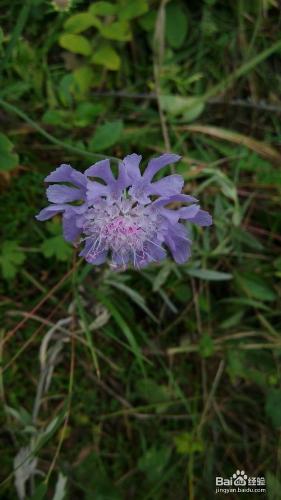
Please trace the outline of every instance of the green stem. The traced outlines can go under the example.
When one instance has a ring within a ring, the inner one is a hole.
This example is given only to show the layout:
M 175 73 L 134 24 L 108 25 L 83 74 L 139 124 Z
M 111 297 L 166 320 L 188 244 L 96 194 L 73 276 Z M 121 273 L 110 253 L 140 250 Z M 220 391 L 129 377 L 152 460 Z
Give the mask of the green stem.
M 27 115 L 25 113 L 15 106 L 6 102 L 6 101 L 0 98 L 0 104 L 6 111 L 11 112 L 15 114 L 21 118 L 30 125 L 39 133 L 46 139 L 50 142 L 72 152 L 77 153 L 83 156 L 89 157 L 95 159 L 110 159 L 117 162 L 117 158 L 105 155 L 94 153 L 89 152 L 75 146 L 72 146 L 57 138 L 47 132 Z

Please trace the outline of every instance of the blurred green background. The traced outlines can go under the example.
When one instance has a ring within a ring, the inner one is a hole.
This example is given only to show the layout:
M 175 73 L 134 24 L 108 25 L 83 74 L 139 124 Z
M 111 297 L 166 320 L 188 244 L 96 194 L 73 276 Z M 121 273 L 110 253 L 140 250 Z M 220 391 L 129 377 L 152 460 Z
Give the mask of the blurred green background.
M 238 469 L 243 469 L 249 477 L 265 477 L 267 494 L 250 493 L 251 498 L 281 499 L 280 455 L 281 397 L 280 279 L 281 273 L 280 66 L 281 41 L 279 0 L 201 0 L 121 0 L 113 1 L 53 0 L 2 0 L 0 19 L 0 146 L 1 238 L 0 261 L 1 362 L 0 369 L 1 422 L 0 449 L 1 498 L 116 500 L 184 500 L 220 498 L 215 493 L 215 476 L 229 478 Z M 107 265 L 95 268 L 77 261 L 76 251 L 61 238 L 60 217 L 41 225 L 33 217 L 46 204 L 43 178 L 60 163 L 68 163 L 82 171 L 103 156 L 119 158 L 136 151 L 145 158 L 170 150 L 183 156 L 175 170 L 185 177 L 185 191 L 196 196 L 215 218 L 212 228 L 193 231 L 193 258 L 185 265 L 178 266 L 170 259 L 139 272 L 113 273 Z

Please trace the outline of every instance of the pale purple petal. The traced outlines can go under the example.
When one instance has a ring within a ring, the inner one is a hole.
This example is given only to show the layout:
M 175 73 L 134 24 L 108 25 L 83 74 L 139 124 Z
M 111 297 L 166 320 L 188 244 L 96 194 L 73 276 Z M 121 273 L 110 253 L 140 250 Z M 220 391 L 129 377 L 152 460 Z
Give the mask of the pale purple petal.
M 89 203 L 92 203 L 96 201 L 99 197 L 107 195 L 109 193 L 109 189 L 108 186 L 99 183 L 94 181 L 88 181 L 87 186 L 87 199 Z
M 174 202 L 194 203 L 198 201 L 195 197 L 189 195 L 181 194 L 178 194 L 163 198 L 162 197 L 156 200 L 151 203 L 155 208 L 157 207 L 159 208 Z
M 96 163 L 90 167 L 85 171 L 85 175 L 89 177 L 96 177 L 100 178 L 105 182 L 108 184 L 111 184 L 115 182 L 115 179 L 111 170 L 110 165 L 110 160 L 106 159 L 107 160 L 102 160 Z
M 169 248 L 175 261 L 179 264 L 185 263 L 189 258 L 191 254 L 191 242 L 188 238 L 184 227 L 180 224 L 173 225 L 169 224 L 168 231 L 165 238 L 165 242 Z
M 133 181 L 140 178 L 141 176 L 140 168 L 139 167 L 142 157 L 141 155 L 138 155 L 134 153 L 130 155 L 127 155 L 123 160 L 123 164 L 126 170 L 128 177 Z
M 161 242 L 156 240 L 155 242 L 151 241 L 148 241 L 145 246 L 145 251 L 147 255 L 148 258 L 152 261 L 157 262 L 163 260 L 167 255 L 165 249 L 161 246 Z
M 194 218 L 198 213 L 200 210 L 200 206 L 196 204 L 193 204 L 187 207 L 183 207 L 175 211 L 178 213 L 179 217 L 179 219 L 189 220 Z
M 149 161 L 148 165 L 144 173 L 143 177 L 148 180 L 150 181 L 159 170 L 168 165 L 177 162 L 182 157 L 176 154 L 172 154 L 168 153 L 170 154 L 164 154 L 160 156 Z
M 124 162 L 120 162 L 118 168 L 118 177 L 113 184 L 110 185 L 110 194 L 114 200 L 116 200 L 120 198 L 124 189 L 130 185 L 130 181 L 128 177 L 126 169 L 123 163 Z
M 99 251 L 101 252 L 96 252 L 98 253 L 94 255 L 88 254 L 85 258 L 85 260 L 89 263 L 93 265 L 99 265 L 103 264 L 106 260 L 108 252 L 104 251 L 104 252 Z
M 41 210 L 35 217 L 37 220 L 41 221 L 45 221 L 51 218 L 59 213 L 64 212 L 67 207 L 67 205 L 63 204 L 62 205 L 56 204 L 52 205 L 51 205 Z
M 73 169 L 73 171 L 71 174 L 71 182 L 75 185 L 79 187 L 83 190 L 85 190 L 87 182 L 87 179 L 85 175 L 80 172 Z
M 65 240 L 70 242 L 74 242 L 78 237 L 81 233 L 81 228 L 77 227 L 75 217 L 67 216 L 65 213 L 62 219 L 63 225 L 63 235 Z
M 150 201 L 149 195 L 151 194 L 151 190 L 150 188 L 151 184 L 146 180 L 141 177 L 139 181 L 138 179 L 132 186 L 129 190 L 129 194 L 137 201 L 142 204 L 146 204 L 151 202 Z
M 121 268 L 125 268 L 129 262 L 131 257 L 131 251 L 128 251 L 124 252 L 112 252 L 112 257 L 111 255 L 113 267 Z
M 123 162 L 120 162 L 119 167 L 119 174 L 117 180 L 113 175 L 110 166 L 109 160 L 103 160 L 98 162 L 86 170 L 85 174 L 90 177 L 97 177 L 102 179 L 106 184 L 105 186 L 101 185 L 97 183 L 92 183 L 91 187 L 88 187 L 87 195 L 89 196 L 90 202 L 98 197 L 96 196 L 106 196 L 110 197 L 115 200 L 121 196 L 123 190 L 128 186 L 130 182 Z
M 69 165 L 63 164 L 62 165 L 52 172 L 45 178 L 45 182 L 66 182 L 75 184 L 80 187 L 85 187 L 86 183 L 86 176 Z
M 96 242 L 91 241 L 93 240 L 87 239 L 86 242 L 84 249 L 80 252 L 79 256 L 81 256 L 85 258 L 85 260 L 91 264 L 99 265 L 103 263 L 106 260 L 108 252 L 104 247 L 96 249 Z
M 62 164 L 61 166 L 57 168 L 52 172 L 45 178 L 45 182 L 71 182 L 71 175 L 74 170 L 71 166 L 66 164 Z
M 195 217 L 198 212 L 199 212 L 200 208 L 200 206 L 196 204 L 194 204 L 187 207 L 183 207 L 177 210 L 174 210 L 163 208 L 161 212 L 172 224 L 176 223 L 181 219 L 189 219 Z
M 58 185 L 54 184 L 54 185 L 49 186 L 46 191 L 48 200 L 51 202 L 56 203 L 63 203 L 72 202 L 80 200 L 82 200 L 84 194 L 82 190 L 81 189 L 73 188 L 63 185 L 58 184 Z
M 174 175 L 170 175 L 158 181 L 154 182 L 150 185 L 151 193 L 156 195 L 163 196 L 170 196 L 181 192 L 184 182 L 182 176 L 176 174 Z
M 208 226 L 212 225 L 212 218 L 210 214 L 206 211 L 202 210 L 199 210 L 197 214 L 194 217 L 190 218 L 190 222 L 194 223 L 200 226 Z

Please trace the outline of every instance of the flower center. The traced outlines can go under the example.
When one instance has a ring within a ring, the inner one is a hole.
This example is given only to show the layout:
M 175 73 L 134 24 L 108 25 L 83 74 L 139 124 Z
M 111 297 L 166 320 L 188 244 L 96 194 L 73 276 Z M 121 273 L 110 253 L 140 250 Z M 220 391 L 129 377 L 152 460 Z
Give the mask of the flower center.
M 158 216 L 157 212 L 153 212 L 150 208 L 139 204 L 128 198 L 122 198 L 120 201 L 110 204 L 105 200 L 101 200 L 88 210 L 83 228 L 85 239 L 91 241 L 89 256 L 93 257 L 104 251 L 110 251 L 116 255 L 119 255 L 122 260 L 134 259 L 141 256 L 144 258 L 146 250 L 146 243 L 155 239 L 157 231 Z
M 135 235 L 139 229 L 140 230 L 142 229 L 138 227 L 137 226 L 137 225 L 131 217 L 126 217 L 122 215 L 120 215 L 107 224 L 105 226 L 103 231 L 105 235 L 109 237 L 112 236 L 121 236 L 123 235 L 128 236 L 133 234 Z
M 141 222 L 138 217 L 134 217 L 130 215 L 121 214 L 114 218 L 113 218 L 100 229 L 100 237 L 105 240 L 108 247 L 115 251 L 121 250 L 125 247 L 137 247 L 143 242 L 145 235 L 145 230 L 140 226 Z

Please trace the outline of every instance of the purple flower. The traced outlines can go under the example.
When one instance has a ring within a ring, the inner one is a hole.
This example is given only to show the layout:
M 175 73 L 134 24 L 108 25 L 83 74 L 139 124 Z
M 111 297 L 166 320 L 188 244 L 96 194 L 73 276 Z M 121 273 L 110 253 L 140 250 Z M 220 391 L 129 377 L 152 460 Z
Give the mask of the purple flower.
M 165 258 L 168 249 L 177 263 L 185 263 L 191 255 L 191 242 L 184 221 L 192 222 L 200 226 L 212 225 L 212 219 L 208 212 L 201 209 L 196 198 L 181 193 L 184 182 L 181 175 L 169 175 L 157 181 L 153 179 L 157 172 L 164 167 L 179 160 L 180 156 L 173 154 L 164 154 L 149 161 L 148 165 L 142 175 L 139 166 L 142 157 L 134 153 L 125 157 L 119 164 L 118 177 L 114 177 L 108 160 L 99 161 L 89 168 L 82 174 L 68 165 L 62 165 L 46 177 L 45 181 L 52 184 L 47 189 L 47 197 L 51 204 L 40 212 L 36 217 L 40 221 L 46 220 L 62 212 L 64 238 L 74 243 L 80 238 L 80 242 L 84 242 L 84 247 L 80 254 L 91 264 L 100 265 L 110 256 L 114 268 L 125 268 L 132 264 L 135 268 L 141 268 L 152 262 L 157 262 Z M 189 205 L 174 209 L 170 206 L 176 202 Z

